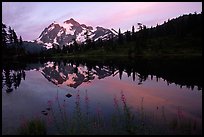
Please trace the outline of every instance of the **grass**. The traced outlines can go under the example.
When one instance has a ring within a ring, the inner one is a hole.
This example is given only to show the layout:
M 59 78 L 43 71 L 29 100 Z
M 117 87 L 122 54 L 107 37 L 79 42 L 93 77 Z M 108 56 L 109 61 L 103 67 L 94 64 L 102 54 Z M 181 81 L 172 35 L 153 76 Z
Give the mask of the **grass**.
M 47 131 L 46 130 L 46 126 L 45 122 L 38 117 L 34 118 L 31 120 L 27 120 L 29 121 L 25 120 L 23 121 L 20 128 L 19 127 L 19 131 L 18 131 L 20 135 L 46 135 Z
M 154 115 L 154 113 L 147 113 L 143 105 L 144 99 L 145 98 L 141 98 L 140 108 L 135 112 L 129 107 L 124 93 L 121 91 L 119 100 L 116 96 L 113 99 L 113 113 L 109 115 L 108 119 L 106 119 L 100 106 L 98 104 L 94 111 L 90 111 L 90 100 L 88 96 L 87 90 L 83 101 L 78 91 L 75 97 L 75 105 L 72 112 L 68 112 L 66 108 L 69 108 L 65 100 L 61 104 L 58 95 L 58 91 L 55 100 L 48 100 L 48 107 L 50 110 L 47 116 L 47 126 L 42 119 L 38 118 L 25 122 L 20 128 L 19 133 L 25 135 L 44 135 L 47 133 L 46 128 L 50 125 L 55 125 L 56 135 L 157 135 L 164 134 L 162 135 L 175 134 L 189 135 L 194 134 L 201 134 L 202 132 L 198 127 L 196 120 L 190 119 L 184 116 L 180 107 L 178 108 L 178 112 L 176 116 L 172 119 L 167 119 L 163 106 L 159 116 Z M 84 108 L 81 107 L 84 106 Z

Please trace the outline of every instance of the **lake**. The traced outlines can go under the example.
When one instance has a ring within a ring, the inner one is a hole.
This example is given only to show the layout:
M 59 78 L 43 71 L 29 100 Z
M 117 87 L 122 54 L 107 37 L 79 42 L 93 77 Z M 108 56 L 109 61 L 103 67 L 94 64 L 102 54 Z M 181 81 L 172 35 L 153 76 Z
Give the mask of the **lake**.
M 61 108 L 67 111 L 69 117 L 76 115 L 74 110 L 80 110 L 80 114 L 86 112 L 99 114 L 103 117 L 104 127 L 109 127 L 110 121 L 117 106 L 127 105 L 135 116 L 136 121 L 141 121 L 141 111 L 144 118 L 142 119 L 143 125 L 152 125 L 152 134 L 202 134 L 202 59 L 198 58 L 194 59 L 130 59 L 119 59 L 48 59 L 32 61 L 12 62 L 3 63 L 2 80 L 2 134 L 18 134 L 18 128 L 25 119 L 31 119 L 34 117 L 40 117 L 46 121 L 48 129 L 48 134 L 59 134 L 54 125 L 54 121 L 51 117 L 50 107 L 54 112 L 56 120 L 60 120 Z M 187 127 L 193 128 L 188 130 L 183 125 L 179 126 L 179 120 L 188 121 Z M 164 128 L 164 124 L 171 128 L 168 130 Z M 140 134 L 145 134 L 146 132 L 141 131 Z

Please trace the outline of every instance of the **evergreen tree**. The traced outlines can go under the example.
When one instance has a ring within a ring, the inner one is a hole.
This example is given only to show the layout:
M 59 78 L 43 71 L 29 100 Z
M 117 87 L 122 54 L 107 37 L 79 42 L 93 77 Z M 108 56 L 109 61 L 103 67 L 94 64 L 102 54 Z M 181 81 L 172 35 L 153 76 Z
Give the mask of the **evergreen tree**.
M 120 28 L 119 29 L 118 36 L 119 44 L 123 44 L 123 40 Z
M 135 29 L 133 24 L 132 29 L 132 34 L 136 33 L 135 32 Z
M 19 40 L 18 44 L 19 42 L 19 48 L 18 46 L 19 50 L 20 55 L 21 55 L 25 56 L 26 54 L 26 52 L 24 48 L 23 47 L 23 41 L 21 36 L 20 36 Z M 41 51 L 43 51 L 42 47 L 41 46 Z M 41 55 L 43 54 L 42 52 Z
M 64 44 L 62 48 L 63 53 L 66 53 L 67 50 Z
M 16 47 L 17 49 L 18 43 L 18 39 L 15 31 L 13 30 L 12 29 L 13 40 L 14 44 Z
M 86 35 L 86 39 L 85 43 L 86 41 L 86 45 L 85 49 L 90 49 L 92 44 L 92 42 L 90 38 L 90 34 L 88 33 L 90 33 L 88 29 L 87 29 L 85 35 Z
M 15 49 L 15 54 L 18 55 L 19 55 L 19 45 L 17 36 L 14 30 L 12 30 L 13 41 L 13 45 Z
M 143 27 L 142 23 L 137 23 L 139 27 L 137 28 L 140 30 L 144 29 L 143 28 Z
M 126 39 L 127 42 L 131 40 L 130 30 L 129 32 L 128 29 L 125 33 Z
M 9 25 L 8 33 L 9 39 L 9 43 L 12 44 L 14 43 L 13 36 L 13 31 Z
M 74 49 L 74 50 L 76 53 L 79 49 L 78 48 L 78 42 L 77 44 L 76 39 L 73 39 L 74 43 L 73 41 Z
M 2 43 L 3 47 L 6 47 L 7 43 L 7 39 L 8 35 L 5 29 L 6 29 L 6 25 L 2 23 Z
M 132 29 L 132 39 L 134 39 L 135 35 L 135 29 L 133 24 Z
M 19 43 L 22 47 L 23 44 L 23 41 L 21 35 L 20 37 Z
M 59 45 L 57 43 L 56 49 L 58 54 L 59 53 L 60 53 L 61 50 Z

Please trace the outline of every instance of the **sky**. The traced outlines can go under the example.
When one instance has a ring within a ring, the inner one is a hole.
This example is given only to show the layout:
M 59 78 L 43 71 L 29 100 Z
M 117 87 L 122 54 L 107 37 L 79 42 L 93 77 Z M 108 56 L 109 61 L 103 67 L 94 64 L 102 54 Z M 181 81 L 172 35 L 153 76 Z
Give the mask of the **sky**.
M 110 29 L 113 28 L 117 30 L 120 28 L 122 32 L 126 31 L 131 29 L 133 25 L 137 28 L 137 23 L 139 22 L 148 26 L 146 27 L 156 26 L 156 24 L 161 24 L 165 21 L 179 16 L 185 14 L 193 13 L 195 12 L 200 13 L 202 10 L 202 2 L 2 2 L 2 22 L 8 26 L 10 26 L 14 29 L 18 36 L 22 36 L 23 40 L 33 40 L 37 39 L 43 30 L 55 21 L 61 23 L 71 18 L 72 18 L 81 24 L 85 24 L 94 27 L 99 26 Z

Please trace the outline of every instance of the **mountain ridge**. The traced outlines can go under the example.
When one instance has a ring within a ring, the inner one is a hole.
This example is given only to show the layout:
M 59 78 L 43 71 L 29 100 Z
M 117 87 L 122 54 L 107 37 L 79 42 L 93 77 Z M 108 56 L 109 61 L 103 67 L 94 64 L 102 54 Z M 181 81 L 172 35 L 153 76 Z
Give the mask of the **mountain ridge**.
M 104 28 L 99 26 L 95 27 L 90 26 L 83 24 L 81 24 L 72 18 L 69 18 L 71 19 L 65 21 L 62 23 L 53 22 L 41 32 L 40 36 L 35 40 L 35 42 L 43 44 L 45 44 L 45 47 L 48 49 L 53 47 L 53 43 L 61 46 L 64 45 L 69 45 L 74 43 L 74 41 L 75 39 L 78 44 L 83 43 L 88 39 L 90 39 L 94 41 L 96 41 L 99 39 L 106 40 L 110 38 L 111 36 L 115 36 L 115 33 L 114 33 L 109 29 Z

